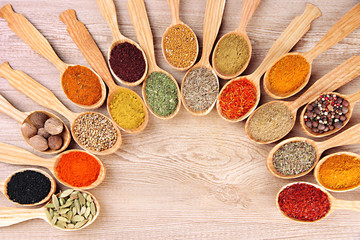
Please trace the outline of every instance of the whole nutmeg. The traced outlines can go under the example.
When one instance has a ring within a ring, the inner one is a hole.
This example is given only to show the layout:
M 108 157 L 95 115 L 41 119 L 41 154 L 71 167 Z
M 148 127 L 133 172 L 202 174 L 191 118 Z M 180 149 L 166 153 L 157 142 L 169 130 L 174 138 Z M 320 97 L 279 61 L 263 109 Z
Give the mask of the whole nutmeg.
M 50 136 L 48 139 L 48 144 L 50 148 L 50 149 L 55 150 L 57 150 L 61 148 L 63 141 L 62 142 L 62 137 L 57 135 L 55 136 Z
M 22 134 L 26 137 L 30 138 L 37 134 L 37 128 L 32 124 L 28 122 L 24 122 L 21 127 Z
M 44 127 L 45 120 L 46 121 L 49 117 L 49 116 L 41 112 L 36 112 L 32 113 L 29 117 L 29 119 L 34 126 L 38 129 Z
M 35 149 L 39 151 L 44 151 L 48 149 L 48 144 L 47 140 L 43 137 L 39 135 L 35 135 L 29 139 L 30 145 Z
M 37 134 L 47 139 L 48 137 L 49 139 L 50 135 L 45 129 L 46 128 L 39 128 L 37 132 Z
M 55 118 L 48 118 L 50 119 L 46 120 L 44 127 L 46 131 L 52 135 L 56 135 L 61 133 L 63 130 L 63 123 L 59 120 Z

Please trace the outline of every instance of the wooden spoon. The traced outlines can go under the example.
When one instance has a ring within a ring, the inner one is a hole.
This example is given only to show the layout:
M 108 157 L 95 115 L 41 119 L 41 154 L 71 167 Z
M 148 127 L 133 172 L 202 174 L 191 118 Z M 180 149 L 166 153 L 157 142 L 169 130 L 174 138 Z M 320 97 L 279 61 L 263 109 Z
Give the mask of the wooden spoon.
M 5 179 L 5 181 L 1 182 L 0 183 L 0 192 L 2 192 L 8 200 L 15 204 L 23 206 L 33 206 L 40 205 L 48 201 L 55 192 L 56 190 L 56 183 L 54 179 L 46 172 L 42 170 L 33 168 L 24 168 L 26 169 L 21 169 L 15 172 L 14 172 Z M 11 200 L 7 193 L 7 186 L 12 177 L 16 174 L 25 171 L 32 171 L 41 173 L 43 175 L 48 178 L 51 184 L 51 186 L 48 194 L 45 198 L 40 201 L 36 203 L 30 204 L 22 204 Z
M 120 129 L 129 133 L 138 133 L 144 130 L 148 122 L 149 115 L 145 104 L 141 97 L 136 93 L 129 89 L 121 87 L 115 84 L 113 79 L 102 53 L 95 42 L 85 25 L 76 18 L 76 13 L 74 9 L 70 9 L 63 12 L 60 16 L 60 20 L 66 24 L 68 33 L 76 44 L 87 61 L 90 65 L 102 78 L 105 82 L 109 89 L 109 93 L 107 99 L 107 109 L 111 118 L 113 120 L 110 109 L 110 105 L 112 101 L 114 95 L 119 91 L 126 89 L 134 94 L 136 94 L 141 101 L 143 105 L 143 110 L 145 114 L 145 118 L 143 123 L 135 129 L 127 129 L 117 124 Z
M 330 193 L 323 188 L 317 185 L 311 183 L 305 182 L 294 182 L 288 184 L 281 188 L 277 194 L 276 199 L 276 205 L 278 209 L 283 215 L 292 220 L 297 222 L 308 223 L 313 223 L 323 219 L 328 216 L 334 211 L 337 209 L 351 210 L 354 211 L 360 211 L 360 201 L 349 201 L 337 199 L 333 197 Z M 330 203 L 330 209 L 325 216 L 317 220 L 313 221 L 304 221 L 297 219 L 292 218 L 287 215 L 281 210 L 279 205 L 278 202 L 279 195 L 285 188 L 295 184 L 300 184 L 298 183 L 302 183 L 306 184 L 311 185 L 319 189 L 327 195 L 329 199 Z
M 360 3 L 358 3 L 335 24 L 324 36 L 311 50 L 305 53 L 290 53 L 283 56 L 277 59 L 267 71 L 264 77 L 264 88 L 268 95 L 276 99 L 282 99 L 287 98 L 299 92 L 306 86 L 309 81 L 311 73 L 311 67 L 313 60 L 323 52 L 331 47 L 340 41 L 348 35 L 355 29 L 360 26 Z M 310 66 L 310 68 L 306 78 L 303 84 L 299 87 L 293 91 L 288 93 L 281 93 L 277 92 L 271 88 L 269 81 L 269 73 L 273 66 L 280 60 L 289 55 L 296 55 L 301 57 L 305 59 Z
M 24 135 L 22 131 L 21 132 L 22 135 L 24 139 L 28 144 L 33 149 L 39 152 L 47 154 L 54 154 L 59 153 L 65 150 L 68 146 L 71 140 L 71 135 L 69 130 L 66 125 L 60 118 L 53 114 L 47 111 L 42 111 L 22 112 L 20 111 L 14 107 L 1 95 L 0 96 L 0 112 L 1 112 L 16 120 L 20 125 L 20 127 L 26 122 L 31 122 L 29 119 L 32 114 L 37 113 L 43 113 L 50 117 L 55 118 L 61 121 L 64 127 L 61 136 L 63 140 L 63 142 L 62 147 L 57 150 L 48 149 L 45 151 L 40 151 L 32 147 L 30 143 L 29 137 Z M 1 72 L 0 75 L 1 77 Z
M 246 32 L 246 28 L 250 19 L 257 8 L 261 0 L 244 0 L 243 3 L 241 17 L 239 25 L 237 29 L 222 36 L 215 46 L 214 53 L 216 52 L 220 42 L 224 39 L 230 35 L 237 35 L 245 39 L 249 48 L 249 55 L 247 61 L 241 69 L 240 69 L 235 73 L 230 75 L 222 73 L 221 72 L 216 66 L 217 66 L 215 59 L 215 54 L 212 55 L 212 65 L 214 70 L 219 77 L 223 79 L 231 79 L 236 77 L 242 73 L 247 67 L 250 61 L 252 53 L 252 46 L 249 38 Z
M 88 222 L 83 226 L 77 229 L 64 229 L 52 224 L 48 219 L 46 215 L 47 210 L 45 207 L 37 208 L 33 208 L 29 209 L 12 207 L 4 207 L 0 208 L 0 227 L 4 227 L 9 226 L 32 219 L 36 219 L 39 218 L 44 220 L 52 226 L 58 229 L 65 231 L 74 231 L 86 228 L 94 222 L 97 218 L 100 212 L 100 205 L 98 200 L 90 193 L 86 191 L 78 191 L 87 194 L 91 196 L 95 204 L 96 209 L 96 213 L 92 220 Z M 48 203 L 52 202 L 51 198 Z M 58 197 L 61 193 L 57 194 Z
M 151 113 L 158 118 L 163 119 L 171 119 L 179 112 L 181 103 L 180 96 L 180 90 L 178 84 L 173 76 L 159 67 L 157 66 L 155 56 L 154 50 L 153 37 L 150 26 L 145 6 L 144 0 L 128 0 L 127 5 L 135 31 L 141 47 L 142 47 L 148 60 L 149 69 L 148 71 L 148 75 L 154 72 L 157 72 L 168 75 L 177 87 L 178 97 L 178 103 L 177 107 L 173 113 L 168 116 L 162 116 L 154 112 L 147 100 L 145 88 L 147 83 L 147 77 L 145 80 L 142 89 L 142 94 L 146 105 Z
M 289 51 L 301 38 L 310 28 L 310 25 L 312 21 L 321 16 L 320 10 L 315 6 L 311 4 L 307 4 L 304 13 L 300 16 L 295 17 L 290 24 L 281 35 L 274 43 L 265 57 L 263 61 L 257 69 L 252 74 L 245 76 L 241 76 L 237 78 L 231 80 L 224 85 L 220 92 L 219 96 L 217 100 L 217 109 L 218 113 L 224 120 L 232 122 L 236 122 L 241 121 L 247 118 L 254 110 L 257 106 L 259 102 L 260 98 L 260 80 L 262 76 L 269 67 L 281 56 Z M 257 93 L 257 97 L 256 102 L 252 108 L 244 115 L 237 119 L 229 119 L 223 115 L 220 106 L 219 99 L 225 88 L 234 81 L 236 81 L 243 78 L 248 80 L 253 83 L 256 89 Z
M 195 62 L 197 58 L 199 50 L 199 47 L 198 40 L 195 33 L 194 32 L 190 27 L 180 20 L 179 13 L 179 6 L 180 0 L 167 0 L 168 4 L 170 8 L 172 17 L 172 21 L 171 25 L 167 28 L 163 35 L 161 43 L 163 56 L 168 64 L 175 69 L 180 71 L 184 71 L 190 68 Z M 167 36 L 169 31 L 170 30 L 174 27 L 178 27 L 181 25 L 190 30 L 193 37 L 196 42 L 197 48 L 196 53 L 194 57 L 191 62 L 193 62 L 191 64 L 185 67 L 181 68 L 174 66 L 168 59 L 165 54 L 166 50 L 164 47 L 165 36 Z
M 215 100 L 209 108 L 199 112 L 197 112 L 188 107 L 183 93 L 184 84 L 189 73 L 194 70 L 203 67 L 209 69 L 216 78 L 217 84 L 219 88 L 219 83 L 218 78 L 215 72 L 211 66 L 209 60 L 212 48 L 219 30 L 221 23 L 225 4 L 226 0 L 207 0 L 206 8 L 204 17 L 203 38 L 203 46 L 201 59 L 193 67 L 188 70 L 183 79 L 181 86 L 181 93 L 183 104 L 186 110 L 192 114 L 196 116 L 203 116 L 209 114 L 216 102 Z
M 315 95 L 316 96 L 320 95 L 323 91 L 332 91 L 340 87 L 360 75 L 360 56 L 354 56 L 349 59 L 328 73 L 318 80 L 305 92 L 297 99 L 293 101 L 285 102 L 287 101 L 272 101 L 265 104 L 255 110 L 247 120 L 245 127 L 245 131 L 248 137 L 253 141 L 257 143 L 264 144 L 268 144 L 279 140 L 284 137 L 290 132 L 294 125 L 296 120 L 296 114 L 298 109 L 303 105 L 311 98 Z M 288 108 L 292 115 L 291 123 L 292 125 L 287 132 L 280 136 L 274 139 L 267 141 L 262 141 L 255 138 L 251 133 L 249 129 L 250 122 L 256 113 L 267 105 L 273 104 L 275 103 L 282 103 Z
M 0 76 L 5 78 L 9 81 L 10 85 L 29 97 L 39 104 L 43 106 L 51 109 L 59 113 L 68 119 L 71 125 L 71 132 L 75 141 L 77 142 L 79 146 L 88 151 L 94 154 L 103 155 L 107 155 L 113 153 L 118 150 L 122 142 L 121 138 L 121 134 L 115 123 L 105 115 L 95 112 L 91 112 L 75 113 L 71 111 L 62 104 L 56 97 L 52 92 L 23 72 L 18 70 L 13 70 L 7 61 L 0 66 Z M 86 146 L 82 145 L 77 137 L 74 133 L 74 128 L 75 122 L 81 115 L 94 114 L 100 115 L 109 120 L 112 124 L 116 132 L 117 136 L 117 140 L 112 147 L 102 151 L 97 151 L 89 149 Z
M 121 83 L 127 86 L 136 86 L 142 83 L 147 75 L 148 67 L 146 56 L 143 50 L 137 43 L 126 37 L 122 35 L 119 29 L 116 13 L 116 9 L 113 0 L 96 0 L 98 6 L 101 12 L 111 29 L 113 36 L 113 41 L 109 48 L 108 52 L 108 56 L 107 60 L 110 67 L 111 72 L 115 79 Z M 132 82 L 126 81 L 117 76 L 112 69 L 109 61 L 110 59 L 111 52 L 115 46 L 125 42 L 129 43 L 133 45 L 141 51 L 146 65 L 144 73 L 142 77 L 136 81 Z
M 350 152 L 338 152 L 326 156 L 319 161 L 314 170 L 314 176 L 318 184 L 322 186 L 324 188 L 329 191 L 338 192 L 344 192 L 351 191 L 359 187 L 360 185 L 360 183 L 349 188 L 343 190 L 339 190 L 331 189 L 323 185 L 320 179 L 320 169 L 321 165 L 325 163 L 328 159 L 336 155 L 340 155 L 344 154 L 352 156 L 358 159 L 360 159 L 360 156 L 357 154 Z
M 311 100 L 305 107 L 302 112 L 300 116 L 300 120 L 301 126 L 304 132 L 308 135 L 314 137 L 322 137 L 330 135 L 338 131 L 344 127 L 349 121 L 352 115 L 355 105 L 360 99 L 360 91 L 350 95 L 345 95 L 333 92 L 322 93 L 321 95 L 327 95 L 329 94 L 338 96 L 349 102 L 348 111 L 345 115 L 346 119 L 341 127 L 342 128 L 335 128 L 326 132 L 322 133 L 316 133 L 311 130 L 306 124 L 304 120 L 304 116 L 306 112 L 307 106 L 316 100 L 319 96 L 316 97 Z
M 5 19 L 8 23 L 9 27 L 26 43 L 34 50 L 55 65 L 58 69 L 61 75 L 61 82 L 64 74 L 69 66 L 75 66 L 68 64 L 64 63 L 57 55 L 47 40 L 23 15 L 14 12 L 11 5 L 8 4 L 0 9 L 0 17 Z M 74 102 L 73 103 L 80 107 L 87 109 L 95 109 L 99 107 L 103 104 L 106 97 L 106 88 L 102 80 L 98 74 L 94 71 L 86 66 L 81 66 L 91 70 L 98 77 L 101 87 L 101 97 L 97 102 L 92 105 L 84 105 L 78 104 Z M 69 98 L 71 102 L 72 100 Z
M 279 178 L 288 179 L 297 178 L 303 176 L 307 174 L 316 166 L 319 159 L 322 153 L 326 150 L 335 147 L 339 146 L 355 144 L 360 143 L 360 124 L 357 124 L 336 136 L 333 137 L 325 141 L 321 142 L 317 142 L 307 138 L 301 137 L 294 137 L 283 141 L 278 144 L 270 151 L 266 160 L 267 167 L 271 174 Z M 284 175 L 278 172 L 275 168 L 273 164 L 273 156 L 276 151 L 285 144 L 291 142 L 300 142 L 298 141 L 306 142 L 310 144 L 315 148 L 316 152 L 316 158 L 315 162 L 312 167 L 308 170 L 299 174 L 295 175 Z
M 105 173 L 105 168 L 101 160 L 96 156 L 81 150 L 68 150 L 52 158 L 48 159 L 40 157 L 29 152 L 21 148 L 14 146 L 2 143 L 0 143 L 0 162 L 3 162 L 11 164 L 20 165 L 24 165 L 39 166 L 44 167 L 50 170 L 50 171 L 55 177 L 59 182 L 68 187 L 76 189 L 91 189 L 97 186 L 102 182 L 105 177 L 106 171 Z M 90 185 L 89 186 L 79 187 L 72 186 L 64 181 L 60 178 L 56 168 L 62 156 L 71 152 L 84 152 L 91 155 L 97 160 L 101 167 L 97 180 Z

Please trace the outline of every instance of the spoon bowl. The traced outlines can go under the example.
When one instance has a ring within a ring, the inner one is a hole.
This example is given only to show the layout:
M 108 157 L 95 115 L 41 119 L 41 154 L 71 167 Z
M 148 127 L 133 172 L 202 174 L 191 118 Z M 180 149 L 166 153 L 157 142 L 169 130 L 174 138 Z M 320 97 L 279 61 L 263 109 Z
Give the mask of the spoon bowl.
M 21 112 L 10 104 L 1 94 L 0 96 L 0 111 L 11 117 L 17 121 L 20 125 L 20 128 L 24 123 L 28 122 L 32 122 L 29 119 L 32 114 L 37 113 L 42 113 L 46 114 L 49 118 L 55 118 L 59 120 L 63 125 L 63 130 L 61 134 L 59 135 L 61 136 L 63 140 L 62 147 L 57 150 L 53 150 L 49 148 L 48 149 L 44 151 L 40 151 L 34 148 L 30 143 L 29 137 L 24 135 L 22 131 L 20 130 L 21 133 L 23 138 L 27 143 L 30 147 L 36 151 L 47 154 L 54 154 L 59 153 L 63 151 L 69 146 L 71 139 L 71 135 L 69 130 L 66 125 L 60 118 L 53 114 L 47 111 L 39 111 L 25 112 Z
M 350 152 L 338 152 L 326 156 L 321 159 L 317 164 L 314 170 L 314 176 L 318 184 L 328 191 L 337 192 L 346 192 L 351 191 L 359 187 L 360 185 L 360 183 L 351 187 L 344 189 L 339 190 L 335 189 L 332 189 L 325 186 L 324 185 L 321 181 L 320 178 L 320 169 L 322 164 L 323 164 L 330 158 L 337 155 L 341 155 L 344 154 L 352 156 L 357 158 L 360 159 L 360 156 L 357 154 Z
M 75 231 L 86 228 L 90 225 L 96 220 L 99 215 L 100 211 L 100 205 L 98 200 L 91 193 L 82 190 L 78 192 L 85 193 L 90 195 L 94 202 L 96 210 L 96 213 L 93 218 L 81 227 L 79 228 L 69 229 L 61 228 L 57 226 L 52 224 L 47 217 L 46 213 L 47 209 L 44 207 L 33 209 L 35 208 L 29 209 L 20 208 L 6 207 L 0 208 L 0 227 L 4 227 L 32 219 L 40 218 L 44 220 L 52 226 L 63 231 Z M 52 203 L 52 199 L 47 203 Z M 58 193 L 57 196 L 58 196 L 62 193 Z
M 0 9 L 0 17 L 4 18 L 8 23 L 9 27 L 26 43 L 33 49 L 48 60 L 57 67 L 61 75 L 61 82 L 62 83 L 64 74 L 68 71 L 66 70 L 75 65 L 70 65 L 63 62 L 57 55 L 48 41 L 22 14 L 15 13 L 12 8 L 11 4 L 7 4 Z M 88 109 L 93 109 L 97 108 L 101 106 L 105 100 L 106 96 L 106 89 L 104 84 L 100 76 L 91 69 L 85 66 L 81 66 L 91 71 L 97 76 L 101 87 L 101 94 L 98 98 L 96 102 L 90 105 L 84 105 L 74 102 L 66 93 L 66 91 L 64 91 L 66 95 L 73 103 L 80 107 Z M 63 84 L 61 84 L 63 89 L 64 90 Z
M 26 169 L 21 169 L 15 172 L 14 172 L 6 178 L 4 182 L 0 183 L 0 191 L 3 192 L 3 193 L 8 200 L 15 204 L 22 206 L 35 206 L 40 205 L 44 203 L 49 201 L 49 200 L 56 190 L 56 183 L 54 179 L 46 172 L 42 170 L 33 168 L 24 168 Z M 7 186 L 12 177 L 16 174 L 22 172 L 27 171 L 29 171 L 27 170 L 41 173 L 43 175 L 48 178 L 51 184 L 51 186 L 50 190 L 48 194 L 45 198 L 40 201 L 36 203 L 30 204 L 22 204 L 11 200 L 7 192 Z
M 329 92 L 321 94 L 323 95 L 336 95 L 340 97 L 349 102 L 348 111 L 345 115 L 346 119 L 347 120 L 343 121 L 343 125 L 339 128 L 335 128 L 326 132 L 322 133 L 316 133 L 312 131 L 310 127 L 307 126 L 305 121 L 304 118 L 308 105 L 314 102 L 318 97 L 313 98 L 304 108 L 300 116 L 300 123 L 303 131 L 308 135 L 312 137 L 321 137 L 328 136 L 342 129 L 349 121 L 352 115 L 353 111 L 354 108 L 357 101 L 360 100 L 360 91 L 354 94 L 350 95 L 348 95 L 341 94 L 334 92 Z
M 343 39 L 358 27 L 360 26 L 360 3 L 358 3 L 349 11 L 334 25 L 331 28 L 315 46 L 309 51 L 305 53 L 295 53 L 287 54 L 277 59 L 278 60 L 269 66 L 271 67 L 268 68 L 264 78 L 264 88 L 268 95 L 276 99 L 282 99 L 287 98 L 294 95 L 303 89 L 309 81 L 311 73 L 311 68 L 313 60 L 322 53 Z M 270 82 L 269 77 L 271 71 L 275 69 L 276 64 L 286 56 L 299 56 L 309 64 L 309 69 L 307 74 L 300 86 L 293 90 L 288 92 L 281 93 L 277 91 L 270 86 Z

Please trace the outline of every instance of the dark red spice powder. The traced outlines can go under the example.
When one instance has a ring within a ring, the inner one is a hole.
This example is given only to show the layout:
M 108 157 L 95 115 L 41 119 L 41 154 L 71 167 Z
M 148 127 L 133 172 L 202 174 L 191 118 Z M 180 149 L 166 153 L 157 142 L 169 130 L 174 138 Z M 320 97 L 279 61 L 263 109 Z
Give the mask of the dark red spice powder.
M 330 201 L 326 193 L 325 193 L 318 188 L 306 183 L 298 183 L 289 186 L 282 190 L 279 195 L 278 199 L 278 203 L 282 211 L 288 216 L 292 218 L 304 221 L 314 221 L 322 218 L 329 212 L 330 208 Z
M 256 88 L 252 82 L 245 78 L 241 78 L 233 81 L 227 85 L 219 96 L 219 103 L 221 112 L 226 118 L 231 119 L 237 119 L 241 117 L 247 113 L 252 109 L 256 102 Z
M 109 60 L 112 71 L 121 79 L 127 82 L 135 82 L 141 78 L 144 74 L 146 66 L 145 60 L 141 51 L 134 45 L 128 42 L 124 42 L 117 45 L 113 48 L 110 54 L 110 58 Z

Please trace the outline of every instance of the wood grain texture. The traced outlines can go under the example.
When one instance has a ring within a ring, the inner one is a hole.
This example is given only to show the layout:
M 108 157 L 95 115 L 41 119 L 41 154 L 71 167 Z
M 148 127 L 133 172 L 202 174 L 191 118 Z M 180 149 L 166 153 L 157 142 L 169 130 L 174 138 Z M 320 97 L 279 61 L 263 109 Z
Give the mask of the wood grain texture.
M 312 224 L 299 224 L 285 218 L 276 210 L 275 195 L 282 186 L 293 181 L 275 178 L 266 170 L 265 158 L 275 143 L 263 146 L 253 143 L 245 136 L 244 123 L 229 123 L 220 118 L 214 109 L 206 117 L 195 117 L 182 108 L 174 119 L 166 121 L 150 116 L 148 126 L 143 132 L 134 135 L 123 133 L 123 146 L 114 154 L 101 157 L 107 169 L 106 177 L 101 185 L 91 191 L 101 203 L 101 212 L 97 221 L 86 229 L 75 233 L 66 233 L 52 228 L 41 219 L 28 221 L 13 226 L 0 229 L 0 239 L 85 239 L 267 239 L 340 238 L 356 239 L 360 238 L 359 222 L 360 214 L 346 210 L 336 211 L 322 221 Z M 40 0 L 11 0 L 14 11 L 24 14 L 47 39 L 64 62 L 88 65 L 66 31 L 66 27 L 59 19 L 59 14 L 68 9 L 76 9 L 79 20 L 85 24 L 105 56 L 112 41 L 112 34 L 98 8 L 95 0 L 64 0 L 60 1 Z M 274 42 L 294 17 L 303 13 L 305 1 L 262 0 L 246 28 L 253 47 L 252 59 L 244 75 L 254 72 Z M 0 18 L 0 62 L 9 61 L 13 68 L 22 70 L 51 90 L 67 106 L 74 112 L 83 111 L 67 99 L 61 89 L 58 70 L 46 60 L 37 54 L 11 31 L 4 20 Z M 323 16 L 314 21 L 310 30 L 295 47 L 295 51 L 304 52 L 309 51 L 339 19 L 356 4 L 358 0 L 337 1 L 325 0 L 312 0 L 311 3 L 319 7 Z M 360 54 L 360 28 L 314 60 L 310 84 L 300 93 L 288 100 L 294 100 L 318 79 L 352 56 Z M 185 73 L 174 70 L 166 64 L 161 52 L 161 36 L 171 22 L 171 14 L 166 0 L 146 0 L 146 6 L 154 39 L 156 60 L 160 67 L 169 72 L 180 82 Z M 193 29 L 202 43 L 203 17 L 207 1 L 180 0 L 180 18 Z M 0 118 L 0 141 L 32 151 L 22 138 L 16 121 L 1 113 Z M 23 112 L 45 109 L 11 87 L 6 80 L 0 78 L 0 92 L 13 105 Z M 240 20 L 242 1 L 227 0 L 222 23 L 217 39 L 236 28 Z M 115 1 L 120 31 L 129 38 L 138 41 L 128 13 L 125 0 Z M 340 88 L 339 93 L 351 94 L 360 89 L 360 77 Z M 359 200 L 360 188 L 352 192 L 332 194 L 337 198 L 347 200 Z M 360 155 L 359 144 L 334 148 L 327 151 L 322 156 L 339 151 L 352 151 Z M 23 167 L 0 163 L 0 180 L 12 172 Z M 360 105 L 356 105 L 352 117 L 344 131 L 360 121 Z M 298 121 L 288 137 L 305 136 Z M 0 195 L 0 207 L 14 207 L 5 197 Z M 260 105 L 272 100 L 262 89 Z M 314 182 L 313 173 L 296 180 Z M 0 6 L 7 4 L 10 0 L 0 0 Z M 106 115 L 106 105 L 98 110 Z M 133 87 L 136 92 L 141 93 L 141 86 Z M 79 148 L 73 140 L 69 147 Z

